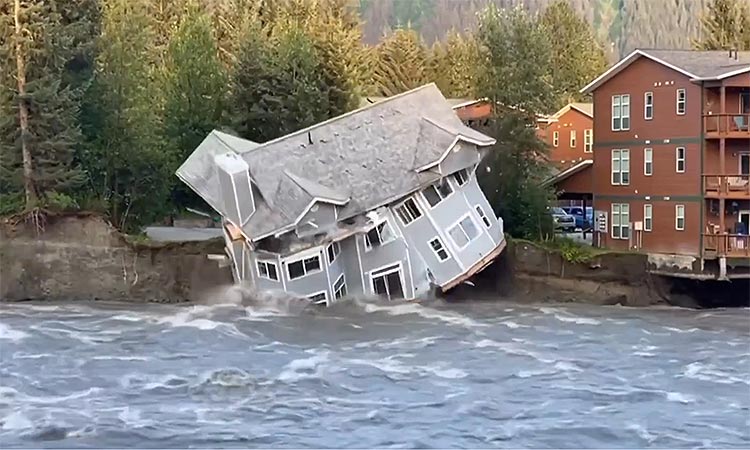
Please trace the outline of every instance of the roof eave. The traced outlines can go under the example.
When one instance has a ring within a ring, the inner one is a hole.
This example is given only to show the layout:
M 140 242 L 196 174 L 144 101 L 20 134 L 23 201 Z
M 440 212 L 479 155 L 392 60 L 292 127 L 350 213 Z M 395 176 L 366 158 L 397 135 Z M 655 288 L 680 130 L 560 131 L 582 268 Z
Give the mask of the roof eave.
M 691 82 L 714 81 L 718 81 L 738 75 L 745 73 L 750 73 L 750 65 L 748 67 L 729 72 L 724 73 L 716 76 L 708 77 L 697 77 L 691 78 Z

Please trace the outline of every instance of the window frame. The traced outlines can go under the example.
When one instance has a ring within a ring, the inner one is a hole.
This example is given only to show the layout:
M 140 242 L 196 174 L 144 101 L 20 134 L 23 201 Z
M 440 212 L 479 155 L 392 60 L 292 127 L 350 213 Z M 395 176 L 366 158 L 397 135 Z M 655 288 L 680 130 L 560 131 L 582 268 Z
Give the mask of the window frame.
M 644 120 L 653 120 L 654 112 L 654 96 L 653 92 L 649 91 L 644 93 Z M 650 113 L 648 112 L 650 107 Z
M 265 260 L 256 260 L 256 271 L 259 278 L 268 280 L 270 281 L 279 282 L 279 275 L 278 266 L 275 261 Z M 275 279 L 270 277 L 270 273 L 268 270 L 268 266 L 273 266 L 276 277 Z M 261 265 L 266 265 L 266 275 L 263 275 L 261 271 Z
M 481 205 L 477 204 L 475 206 L 475 210 L 477 213 L 480 219 L 485 226 L 486 229 L 490 229 L 492 226 L 492 224 Z
M 341 252 L 340 244 L 337 240 L 329 244 L 326 248 L 326 253 L 328 260 L 328 264 L 330 265 L 336 260 L 338 256 Z
M 470 172 L 465 168 L 457 171 L 452 174 L 451 175 L 455 182 L 458 187 L 461 187 L 468 183 L 468 182 L 470 178 Z M 461 172 L 462 173 L 461 177 L 463 178 L 463 182 L 460 181 L 458 176 Z
M 447 198 L 451 196 L 455 191 L 446 176 L 441 179 L 422 189 L 420 193 L 430 209 L 433 209 L 443 202 Z M 440 200 L 433 205 L 429 200 L 425 194 L 428 189 L 433 189 L 440 199 Z M 450 191 L 447 195 L 443 196 L 443 194 L 438 187 L 443 185 L 447 186 Z
M 611 149 L 611 164 L 610 168 L 611 174 L 611 185 L 616 186 L 630 186 L 630 157 L 629 149 Z M 627 161 L 627 170 L 623 170 L 623 162 Z M 617 161 L 619 165 L 619 169 L 615 171 L 615 161 Z M 623 174 L 627 174 L 627 182 L 623 182 Z M 615 182 L 615 174 L 619 174 L 619 181 Z M 623 158 L 626 154 L 627 158 Z
M 307 299 L 311 302 L 316 305 L 322 305 L 320 304 L 328 305 L 328 292 L 324 290 L 324 291 L 315 292 L 306 296 Z M 320 300 L 314 300 L 313 297 L 316 297 L 321 295 L 323 295 L 323 297 L 322 301 Z
M 422 212 L 416 199 L 412 196 L 398 204 L 393 208 L 396 215 L 404 226 L 407 226 L 423 216 L 423 212 Z M 407 208 L 406 204 L 411 202 L 418 213 L 418 215 L 414 216 L 412 211 Z M 405 222 L 404 218 L 400 210 L 403 208 L 404 212 L 408 213 L 410 220 Z
M 375 225 L 366 232 L 364 234 L 364 244 L 365 252 L 370 252 L 376 247 L 381 247 L 398 239 L 393 227 L 388 219 L 385 219 Z M 384 241 L 382 235 L 381 230 L 376 229 L 382 225 L 384 225 L 383 229 L 388 228 L 390 233 L 391 239 Z M 369 233 L 374 229 L 375 229 L 378 236 L 378 245 L 373 246 L 371 241 L 369 237 Z
M 630 216 L 629 203 L 611 203 L 611 235 L 613 239 L 624 240 L 630 240 Z M 623 226 L 623 216 L 628 216 Z M 626 236 L 623 236 L 623 229 L 627 230 Z M 623 207 L 627 208 L 627 213 L 623 213 Z M 615 216 L 617 216 L 617 221 L 615 221 Z M 617 230 L 617 233 L 614 231 Z
M 481 235 L 481 229 L 475 221 L 471 213 L 466 213 L 458 220 L 450 226 L 445 230 L 455 246 L 459 251 L 464 249 L 468 247 L 471 243 Z M 457 243 L 451 233 L 451 230 L 458 227 L 467 239 L 467 242 L 462 246 Z M 475 228 L 477 234 L 471 239 L 468 234 L 461 224 L 465 219 L 469 219 Z
M 289 281 L 300 279 L 323 271 L 323 263 L 320 250 L 315 253 L 309 256 L 298 257 L 294 259 L 285 261 L 286 270 Z M 291 277 L 290 266 L 301 261 L 303 269 L 305 273 L 303 275 L 296 277 Z M 315 258 L 318 260 L 318 267 L 316 270 L 308 271 L 305 263 L 306 261 Z
M 399 260 L 399 262 L 378 268 L 371 271 L 369 273 L 371 292 L 376 295 L 377 295 L 375 287 L 375 278 L 386 277 L 393 273 L 398 273 L 399 277 L 399 281 L 403 297 L 401 298 L 407 298 L 406 291 L 406 285 L 404 276 L 402 263 Z M 392 300 L 390 293 L 390 289 L 386 283 L 387 296 L 388 300 Z
M 593 151 L 593 129 L 585 129 L 584 132 L 584 153 L 592 153 Z
M 559 131 L 553 131 L 553 140 L 552 144 L 555 148 L 559 147 Z
M 644 148 L 644 176 L 653 176 L 653 148 L 649 147 Z
M 676 173 L 685 173 L 686 167 L 686 147 L 677 147 L 675 151 L 675 167 Z M 680 153 L 682 150 L 682 157 L 680 157 Z M 682 167 L 680 170 L 680 163 L 682 163 Z
M 651 232 L 653 228 L 653 204 L 644 204 L 643 215 L 644 219 L 643 220 L 643 231 L 647 232 Z
M 332 286 L 332 289 L 334 300 L 337 300 L 347 295 L 347 288 L 345 276 L 343 272 L 335 281 Z M 340 280 L 342 286 L 336 287 L 339 283 Z M 342 293 L 339 295 L 340 291 Z
M 675 231 L 684 231 L 686 222 L 685 214 L 686 212 L 684 204 L 676 204 L 675 207 Z M 682 220 L 682 224 L 680 227 L 680 220 Z M 680 216 L 680 209 L 683 212 Z
M 630 131 L 630 94 L 618 94 L 611 97 L 611 131 Z M 619 125 L 615 126 L 615 120 L 619 120 Z M 618 108 L 619 113 L 615 113 L 616 108 Z M 627 119 L 627 128 L 625 125 L 625 119 Z
M 570 148 L 576 148 L 577 142 L 577 130 L 573 129 L 571 129 L 570 132 L 570 140 L 569 142 Z
M 676 90 L 676 115 L 686 115 L 686 110 L 687 92 L 685 88 L 681 88 Z M 682 106 L 682 112 L 680 112 L 680 106 Z M 679 98 L 682 93 L 682 100 Z
M 428 240 L 428 244 L 440 263 L 442 263 L 452 258 L 446 247 L 442 242 L 442 240 L 438 237 L 440 236 L 436 236 Z M 446 256 L 445 258 L 441 258 L 439 253 L 441 249 L 444 252 Z M 436 249 L 432 244 L 436 242 L 440 245 L 440 249 Z

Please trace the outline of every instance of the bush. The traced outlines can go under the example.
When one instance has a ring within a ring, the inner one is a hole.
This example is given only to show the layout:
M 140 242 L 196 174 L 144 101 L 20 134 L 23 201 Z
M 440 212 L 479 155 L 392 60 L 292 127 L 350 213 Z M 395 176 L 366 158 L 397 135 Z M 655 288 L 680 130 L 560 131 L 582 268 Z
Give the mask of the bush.
M 589 263 L 594 256 L 594 250 L 590 246 L 582 244 L 568 238 L 556 238 L 548 242 L 552 244 L 550 247 L 555 250 L 559 251 L 564 260 L 571 263 Z

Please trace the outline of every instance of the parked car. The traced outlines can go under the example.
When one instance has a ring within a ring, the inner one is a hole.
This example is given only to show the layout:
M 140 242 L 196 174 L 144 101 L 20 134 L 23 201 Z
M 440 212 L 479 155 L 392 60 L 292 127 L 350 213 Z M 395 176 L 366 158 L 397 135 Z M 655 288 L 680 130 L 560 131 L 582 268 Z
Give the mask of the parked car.
M 561 207 L 565 212 L 574 217 L 576 226 L 576 228 L 579 228 L 583 230 L 587 230 L 593 227 L 593 207 L 587 207 L 584 215 L 584 207 L 578 207 L 574 206 L 572 207 Z
M 560 230 L 568 232 L 574 231 L 576 226 L 575 218 L 571 215 L 566 212 L 563 208 L 559 207 L 550 207 L 550 213 L 553 219 L 555 230 Z

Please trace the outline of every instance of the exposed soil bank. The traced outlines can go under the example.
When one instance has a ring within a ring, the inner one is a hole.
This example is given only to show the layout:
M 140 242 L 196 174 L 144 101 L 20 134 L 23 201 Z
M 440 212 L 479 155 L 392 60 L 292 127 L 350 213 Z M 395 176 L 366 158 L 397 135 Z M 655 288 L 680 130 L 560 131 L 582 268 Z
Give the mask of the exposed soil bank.
M 49 216 L 42 233 L 26 223 L 14 224 L 7 221 L 0 224 L 0 301 L 49 300 L 96 300 L 146 302 L 182 302 L 203 300 L 212 289 L 231 284 L 229 267 L 220 268 L 217 262 L 207 259 L 207 254 L 224 254 L 222 239 L 176 244 L 140 244 L 129 242 L 103 219 L 94 215 Z M 694 282 L 648 274 L 646 256 L 638 254 L 604 254 L 587 264 L 569 264 L 558 254 L 524 242 L 511 242 L 499 260 L 475 278 L 475 286 L 463 285 L 449 294 L 448 299 L 505 299 L 518 302 L 572 302 L 613 305 L 642 306 L 665 304 L 690 307 L 741 306 L 748 304 L 748 283 Z

